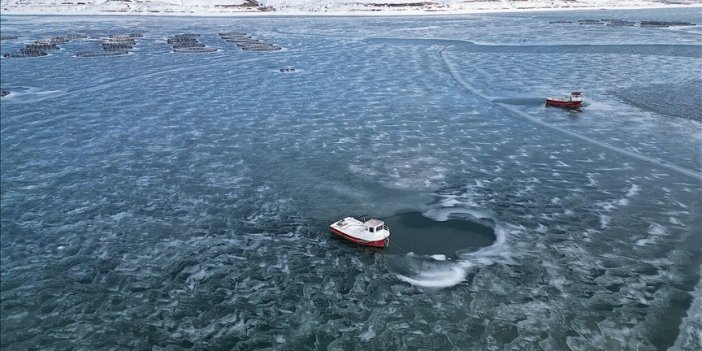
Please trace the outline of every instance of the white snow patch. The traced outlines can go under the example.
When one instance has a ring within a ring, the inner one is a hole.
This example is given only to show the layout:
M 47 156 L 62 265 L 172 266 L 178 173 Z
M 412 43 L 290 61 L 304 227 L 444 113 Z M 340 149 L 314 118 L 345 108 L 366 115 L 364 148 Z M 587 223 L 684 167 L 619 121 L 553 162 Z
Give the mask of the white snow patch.
M 368 330 L 359 335 L 360 338 L 364 341 L 368 341 L 376 336 L 375 332 L 372 329 L 372 325 L 369 325 Z
M 651 223 L 653 224 L 650 224 L 647 232 L 650 234 L 657 236 L 667 235 L 667 231 L 665 227 L 661 225 L 656 223 Z
M 402 275 L 397 275 L 399 279 L 416 286 L 431 288 L 443 288 L 453 286 L 458 284 L 464 280 L 466 275 L 466 271 L 462 267 L 455 265 L 442 269 L 433 269 L 429 271 L 420 272 L 416 277 L 412 278 Z
M 640 187 L 639 186 L 635 184 L 631 184 L 631 185 L 627 190 L 627 192 L 625 196 L 628 198 L 636 195 L 640 191 Z
M 678 218 L 674 217 L 670 216 L 672 217 L 669 217 L 669 221 L 671 224 L 678 225 L 683 225 L 683 224 Z

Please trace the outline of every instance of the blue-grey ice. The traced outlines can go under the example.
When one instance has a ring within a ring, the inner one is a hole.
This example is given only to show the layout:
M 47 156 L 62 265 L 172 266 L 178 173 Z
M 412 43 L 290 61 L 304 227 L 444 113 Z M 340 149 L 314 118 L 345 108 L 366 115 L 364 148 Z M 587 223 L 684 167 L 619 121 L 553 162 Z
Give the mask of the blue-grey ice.
M 42 57 L 0 59 L 1 89 L 11 92 L 0 101 L 0 348 L 10 350 L 47 349 L 182 350 L 370 350 L 695 350 L 701 347 L 702 185 L 702 120 L 700 112 L 702 25 L 668 28 L 578 25 L 579 18 L 700 22 L 699 14 L 681 9 L 657 9 L 411 17 L 302 17 L 178 18 L 139 16 L 67 17 L 2 15 L 0 22 L 3 35 L 2 53 L 17 52 L 35 40 L 70 34 L 82 34 Z M 435 244 L 429 252 L 402 248 L 402 230 L 391 230 L 397 246 L 385 251 L 363 249 L 331 237 L 328 224 L 344 216 L 365 215 L 391 219 L 407 212 L 441 225 L 455 220 L 491 228 L 491 233 L 459 245 L 440 230 L 427 230 L 419 239 Z M 581 112 L 544 107 L 543 98 L 583 90 L 586 103 Z M 126 54 L 78 56 L 80 52 L 104 53 L 102 44 L 112 35 L 140 34 Z M 216 51 L 177 53 L 167 39 L 182 33 L 198 33 L 197 42 Z M 226 32 L 241 32 L 281 50 L 244 50 L 219 36 Z

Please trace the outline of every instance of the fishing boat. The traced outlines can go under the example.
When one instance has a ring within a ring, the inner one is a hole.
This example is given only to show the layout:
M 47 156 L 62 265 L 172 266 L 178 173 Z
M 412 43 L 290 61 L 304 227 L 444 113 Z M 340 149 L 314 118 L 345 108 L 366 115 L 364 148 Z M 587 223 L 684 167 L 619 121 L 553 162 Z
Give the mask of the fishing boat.
M 366 221 L 362 221 L 352 217 L 347 217 L 329 225 L 331 233 L 336 235 L 346 240 L 362 245 L 374 247 L 385 247 L 389 245 L 389 240 L 390 232 L 388 227 L 383 221 L 376 219 L 371 219 Z
M 561 107 L 572 109 L 576 109 L 581 107 L 583 103 L 583 98 L 582 93 L 578 91 L 573 91 L 569 97 L 562 98 L 548 97 L 546 100 L 546 106 Z

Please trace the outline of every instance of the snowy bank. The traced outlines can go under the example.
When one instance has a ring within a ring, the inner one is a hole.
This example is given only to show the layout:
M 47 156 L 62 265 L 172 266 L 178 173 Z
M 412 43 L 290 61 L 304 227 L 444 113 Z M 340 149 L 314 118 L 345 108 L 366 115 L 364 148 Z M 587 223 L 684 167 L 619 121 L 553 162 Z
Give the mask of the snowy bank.
M 613 8 L 648 8 L 670 6 L 689 6 L 698 11 L 702 4 L 702 0 L 519 0 L 486 0 L 478 1 L 456 0 L 330 0 L 324 1 L 302 0 L 0 0 L 0 5 L 3 14 L 85 15 L 90 14 L 192 15 L 215 16 L 242 15 L 410 15 L 433 14 L 457 14 L 489 12 Z

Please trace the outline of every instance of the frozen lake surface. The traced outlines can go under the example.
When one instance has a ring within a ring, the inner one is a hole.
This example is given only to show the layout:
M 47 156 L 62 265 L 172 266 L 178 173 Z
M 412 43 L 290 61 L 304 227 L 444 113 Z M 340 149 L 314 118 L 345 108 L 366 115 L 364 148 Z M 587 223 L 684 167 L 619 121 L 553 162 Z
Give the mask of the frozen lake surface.
M 698 11 L 669 9 L 431 17 L 327 17 L 217 18 L 1 16 L 2 53 L 17 53 L 35 40 L 80 33 L 43 57 L 1 58 L 1 112 L 0 345 L 1 349 L 234 350 L 267 349 L 392 350 L 699 350 L 702 326 L 702 129 L 700 95 L 702 88 L 702 25 L 655 28 L 578 24 L 577 19 L 700 21 Z M 393 246 L 386 250 L 364 249 L 333 238 L 328 232 L 329 223 L 349 215 L 377 216 L 391 223 Z M 587 102 L 581 113 L 543 107 L 545 96 L 566 94 L 582 89 Z M 167 41 L 182 33 L 200 34 L 189 44 L 215 52 L 177 53 Z M 225 32 L 244 32 L 252 38 L 247 47 L 222 40 Z M 128 54 L 112 50 L 129 41 Z

